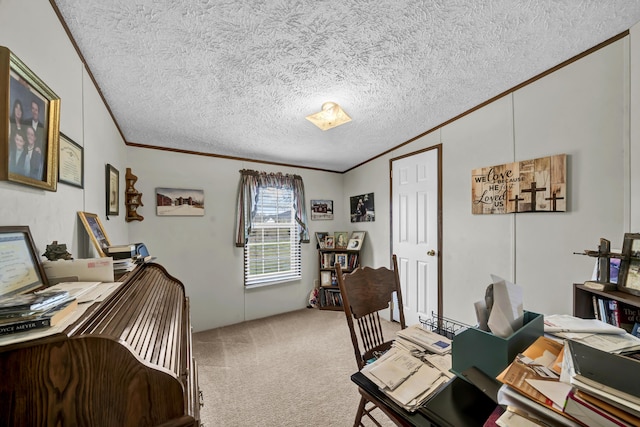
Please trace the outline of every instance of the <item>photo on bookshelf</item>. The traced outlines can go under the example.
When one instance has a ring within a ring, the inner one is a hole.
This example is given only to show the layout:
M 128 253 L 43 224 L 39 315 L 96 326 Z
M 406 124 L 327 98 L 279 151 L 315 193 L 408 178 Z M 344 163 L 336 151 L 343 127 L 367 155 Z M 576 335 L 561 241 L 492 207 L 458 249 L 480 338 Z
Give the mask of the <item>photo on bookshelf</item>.
M 319 249 L 325 249 L 325 238 L 330 234 L 327 232 L 317 232 L 315 233 Z
M 348 241 L 348 232 L 334 232 L 334 236 L 335 248 L 338 249 L 344 249 L 347 247 Z
M 365 236 L 366 232 L 364 231 L 354 231 L 351 235 L 351 236 L 348 243 L 347 249 L 354 250 L 359 250 L 362 246 Z
M 334 249 L 335 247 L 335 239 L 333 235 L 327 235 L 325 238 L 325 249 Z
M 618 290 L 639 296 L 640 296 L 640 233 L 625 233 L 623 243 L 622 252 L 623 258 L 621 264 L 620 272 L 618 280 Z
M 321 275 L 320 285 L 324 287 L 327 286 L 331 286 L 332 284 L 332 276 L 330 271 L 323 271 L 322 270 Z
M 340 265 L 343 270 L 348 268 L 347 255 L 346 253 L 338 253 L 340 254 L 335 254 L 335 264 L 340 264 Z

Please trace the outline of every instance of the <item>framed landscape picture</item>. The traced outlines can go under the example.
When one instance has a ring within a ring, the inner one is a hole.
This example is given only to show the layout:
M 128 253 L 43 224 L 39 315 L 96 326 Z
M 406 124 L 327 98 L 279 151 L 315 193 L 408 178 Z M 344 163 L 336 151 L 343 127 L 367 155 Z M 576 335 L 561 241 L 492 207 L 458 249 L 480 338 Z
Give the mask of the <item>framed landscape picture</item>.
M 333 220 L 333 200 L 311 200 L 311 220 Z
M 204 216 L 204 191 L 195 189 L 158 188 L 156 188 L 156 212 L 158 216 Z

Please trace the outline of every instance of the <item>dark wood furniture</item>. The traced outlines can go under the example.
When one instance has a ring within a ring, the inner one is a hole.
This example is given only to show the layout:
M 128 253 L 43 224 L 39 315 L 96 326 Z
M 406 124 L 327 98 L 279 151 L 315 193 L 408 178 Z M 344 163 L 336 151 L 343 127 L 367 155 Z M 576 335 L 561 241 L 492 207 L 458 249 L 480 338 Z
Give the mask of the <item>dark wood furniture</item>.
M 406 328 L 396 256 L 392 256 L 393 270 L 383 267 L 376 269 L 368 267 L 358 268 L 349 274 L 344 274 L 340 265 L 336 265 L 336 271 L 339 289 L 344 303 L 344 310 L 349 328 L 353 347 L 358 369 L 361 370 L 369 360 L 375 356 L 376 352 L 383 352 L 390 348 L 393 340 L 385 340 L 380 320 L 379 311 L 390 307 L 393 300 L 393 293 L 396 292 L 401 328 Z M 409 425 L 402 417 L 398 417 L 396 412 L 388 409 L 387 405 L 381 404 L 375 396 L 359 387 L 361 398 L 355 419 L 354 426 L 362 426 L 362 416 L 367 416 L 375 421 L 371 411 L 377 408 L 381 410 L 395 423 L 400 426 Z
M 126 206 L 125 219 L 127 223 L 136 220 L 141 221 L 145 218 L 136 211 L 140 206 L 144 206 L 142 202 L 142 194 L 136 190 L 134 186 L 138 178 L 138 177 L 131 172 L 131 168 L 127 168 L 125 176 L 125 208 Z
M 80 319 L 60 333 L 35 340 L 0 347 L 0 426 L 164 426 L 198 426 L 201 395 L 198 387 L 197 366 L 192 354 L 192 334 L 189 313 L 189 301 L 182 283 L 168 274 L 162 266 L 152 263 L 138 266 L 117 290 L 104 301 L 90 306 Z
M 319 295 L 319 304 L 318 308 L 322 310 L 332 310 L 339 311 L 343 310 L 343 305 L 337 282 L 336 263 L 332 264 L 329 260 L 336 262 L 336 255 L 344 255 L 347 261 L 347 267 L 342 269 L 343 272 L 350 272 L 360 266 L 360 250 L 350 250 L 343 248 L 336 248 L 326 249 L 318 248 L 319 258 L 319 274 L 320 278 Z M 323 283 L 323 276 L 330 277 L 330 283 Z
M 388 397 L 370 380 L 360 372 L 352 374 L 351 379 L 359 388 L 361 392 L 376 400 L 380 408 L 384 408 L 386 412 L 392 412 L 398 425 L 425 427 L 482 427 L 491 414 L 495 410 L 497 405 L 477 387 L 458 377 L 453 378 L 436 394 L 427 401 L 423 406 L 413 413 L 405 410 L 399 406 Z
M 575 317 L 591 319 L 597 318 L 594 306 L 594 297 L 604 299 L 605 301 L 612 300 L 616 301 L 621 314 L 623 323 L 621 326 L 630 332 L 635 322 L 640 322 L 640 296 L 636 296 L 619 290 L 603 291 L 592 289 L 582 284 L 573 284 L 573 314 Z M 608 319 L 604 319 L 605 322 L 610 323 Z

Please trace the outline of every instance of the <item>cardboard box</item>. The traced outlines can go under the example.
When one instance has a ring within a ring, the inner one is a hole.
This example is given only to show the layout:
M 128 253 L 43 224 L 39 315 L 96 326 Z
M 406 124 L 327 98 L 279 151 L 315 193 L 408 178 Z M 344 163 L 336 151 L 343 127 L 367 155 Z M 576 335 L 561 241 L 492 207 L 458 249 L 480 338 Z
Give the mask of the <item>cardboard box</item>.
M 503 338 L 496 336 L 491 333 L 474 328 L 468 328 L 454 337 L 452 344 L 452 371 L 463 379 L 462 372 L 469 368 L 474 366 L 494 378 L 511 363 L 517 354 L 523 351 L 544 333 L 543 315 L 524 311 L 524 323 L 522 327 L 507 338 Z

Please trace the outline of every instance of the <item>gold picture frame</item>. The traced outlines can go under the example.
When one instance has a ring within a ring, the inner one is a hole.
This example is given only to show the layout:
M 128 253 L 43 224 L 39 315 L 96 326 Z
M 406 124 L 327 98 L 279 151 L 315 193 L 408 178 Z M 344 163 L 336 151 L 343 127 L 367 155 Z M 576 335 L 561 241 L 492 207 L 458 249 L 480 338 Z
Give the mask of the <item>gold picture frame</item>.
M 106 257 L 107 255 L 105 251 L 111 244 L 99 218 L 96 214 L 86 212 L 78 211 L 78 215 L 94 246 L 100 257 Z
M 617 286 L 618 290 L 634 295 L 640 296 L 640 233 L 625 233 L 624 236 L 622 250 L 622 257 Z
M 50 191 L 57 191 L 60 98 L 17 57 L 6 47 L 0 46 L 0 82 L 7 89 L 0 91 L 0 118 L 6 125 L 7 132 L 0 133 L 0 181 L 9 181 Z

